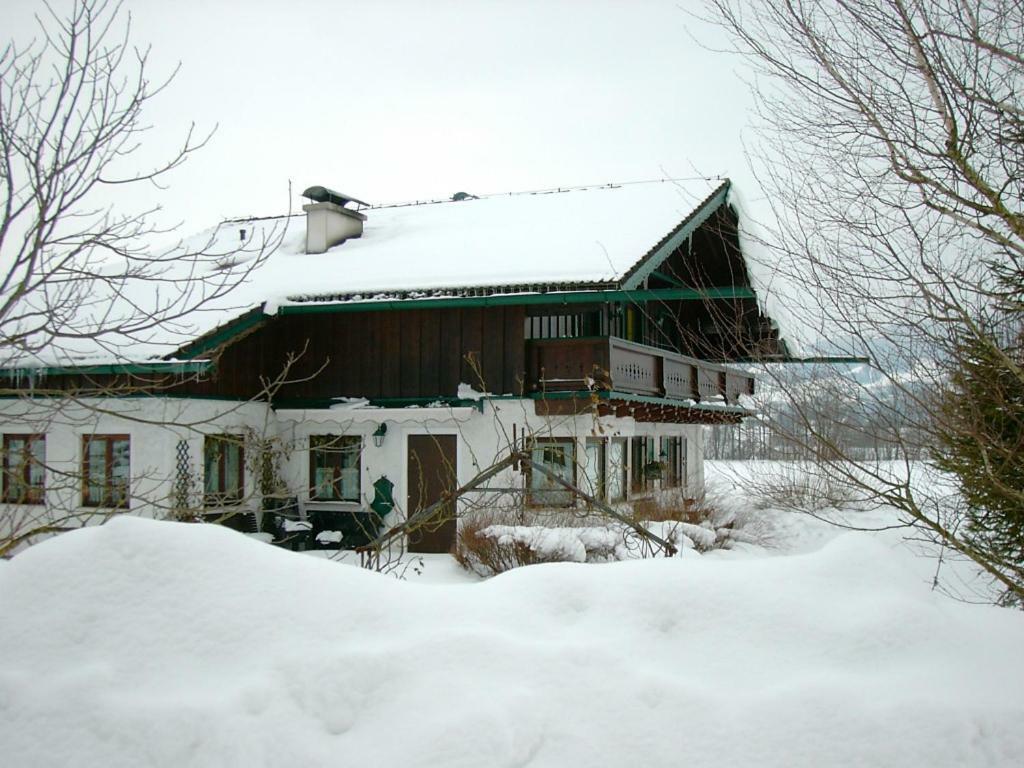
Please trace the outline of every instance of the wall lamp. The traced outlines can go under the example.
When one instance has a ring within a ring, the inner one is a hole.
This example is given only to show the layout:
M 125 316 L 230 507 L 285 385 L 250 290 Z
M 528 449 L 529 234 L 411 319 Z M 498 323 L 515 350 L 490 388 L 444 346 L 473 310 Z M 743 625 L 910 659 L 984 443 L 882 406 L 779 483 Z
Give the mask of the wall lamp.
M 387 424 L 383 422 L 378 425 L 372 436 L 375 447 L 382 447 L 387 431 Z

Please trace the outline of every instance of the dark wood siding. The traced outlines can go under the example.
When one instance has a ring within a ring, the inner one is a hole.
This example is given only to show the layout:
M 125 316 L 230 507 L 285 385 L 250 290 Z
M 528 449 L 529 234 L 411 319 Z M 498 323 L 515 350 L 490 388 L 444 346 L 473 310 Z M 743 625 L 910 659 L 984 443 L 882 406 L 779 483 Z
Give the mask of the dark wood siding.
M 484 310 L 476 307 L 461 309 L 461 320 L 462 356 L 460 372 L 460 381 L 479 388 L 481 378 L 486 379 L 481 364 L 481 354 L 483 338 L 482 327 L 482 315 Z M 491 309 L 487 311 L 493 312 L 498 310 Z
M 420 318 L 419 363 L 419 390 L 427 392 L 441 392 L 440 365 L 441 349 L 440 332 L 441 334 L 440 316 L 439 312 L 426 310 L 418 313 Z
M 414 310 L 408 313 L 412 316 L 400 325 L 401 337 L 399 346 L 400 352 L 400 397 L 417 397 L 421 391 L 421 359 L 422 347 L 421 343 L 422 335 L 421 330 L 422 312 Z
M 400 359 L 402 354 L 401 343 L 402 337 L 400 321 L 396 313 L 383 311 L 380 315 L 380 344 L 378 350 L 381 373 L 380 397 L 387 398 L 395 398 L 401 396 L 401 372 Z M 415 322 L 414 314 L 410 313 L 403 318 L 405 325 Z
M 272 381 L 283 373 L 289 356 L 304 353 L 295 361 L 275 396 L 281 399 L 319 399 L 343 396 L 377 399 L 455 397 L 460 381 L 479 389 L 482 382 L 488 391 L 499 394 L 520 392 L 525 368 L 524 307 L 513 307 L 461 308 L 302 314 L 274 318 L 255 331 L 224 348 L 217 359 L 217 371 L 205 381 L 190 382 L 174 390 L 179 393 L 251 398 L 262 390 L 261 378 Z
M 778 340 L 769 320 L 762 315 L 754 298 L 672 302 L 646 305 L 645 318 L 649 319 L 635 339 L 642 343 L 669 349 L 703 359 L 728 360 L 778 354 Z M 657 268 L 659 274 L 650 276 L 648 283 L 651 288 L 691 287 L 698 288 L 733 286 L 751 287 L 750 279 L 740 248 L 737 216 L 730 207 L 722 207 Z M 612 334 L 627 338 L 621 328 L 613 327 Z

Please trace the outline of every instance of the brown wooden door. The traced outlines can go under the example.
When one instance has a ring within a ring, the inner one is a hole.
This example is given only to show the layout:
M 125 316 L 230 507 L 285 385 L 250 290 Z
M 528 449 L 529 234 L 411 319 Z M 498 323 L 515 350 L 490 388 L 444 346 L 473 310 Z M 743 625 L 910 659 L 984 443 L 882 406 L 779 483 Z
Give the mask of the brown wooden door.
M 456 464 L 457 454 L 457 437 L 453 435 L 409 435 L 407 439 L 408 467 L 407 479 L 408 485 L 407 509 L 410 516 L 438 501 L 444 492 L 454 490 L 457 486 Z M 408 551 L 415 553 L 448 553 L 454 545 L 457 525 L 454 502 L 448 502 L 430 520 L 410 531 L 408 541 Z

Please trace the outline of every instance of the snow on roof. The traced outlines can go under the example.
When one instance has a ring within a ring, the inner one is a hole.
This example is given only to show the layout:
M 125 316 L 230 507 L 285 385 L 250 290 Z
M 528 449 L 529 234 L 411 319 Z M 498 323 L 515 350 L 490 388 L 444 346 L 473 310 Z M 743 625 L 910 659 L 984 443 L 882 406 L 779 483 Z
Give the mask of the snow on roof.
M 472 199 L 373 208 L 362 211 L 368 216 L 361 239 L 351 239 L 322 254 L 304 254 L 304 223 L 294 219 L 286 241 L 244 292 L 256 300 L 283 301 L 328 295 L 509 285 L 568 283 L 609 283 L 617 280 L 722 184 L 723 180 L 666 181 L 490 196 Z M 233 226 L 226 235 L 238 238 Z
M 225 221 L 179 245 L 211 255 L 225 279 L 237 274 L 239 286 L 187 319 L 144 340 L 132 339 L 131 360 L 165 355 L 260 304 L 270 313 L 283 304 L 358 295 L 368 298 L 389 294 L 512 286 L 531 291 L 537 285 L 568 287 L 609 286 L 618 282 L 660 242 L 728 182 L 719 178 L 641 182 L 473 197 L 461 200 L 382 206 L 362 210 L 367 216 L 362 237 L 349 240 L 320 254 L 305 254 L 305 219 L 300 215 Z M 84 350 L 73 362 L 65 356 L 37 363 L 100 362 L 113 355 Z M 253 262 L 262 244 L 279 240 L 281 244 L 266 259 Z
M 781 329 L 785 329 L 786 342 L 791 354 L 801 355 L 807 353 L 805 346 L 792 335 L 800 326 L 788 305 L 781 298 L 782 292 L 792 294 L 794 286 L 785 285 L 785 278 L 779 273 L 777 259 L 769 244 L 772 236 L 752 213 L 752 208 L 736 185 L 729 185 L 728 202 L 737 213 L 739 222 L 738 235 L 740 246 L 753 288 L 756 292 L 760 309 Z

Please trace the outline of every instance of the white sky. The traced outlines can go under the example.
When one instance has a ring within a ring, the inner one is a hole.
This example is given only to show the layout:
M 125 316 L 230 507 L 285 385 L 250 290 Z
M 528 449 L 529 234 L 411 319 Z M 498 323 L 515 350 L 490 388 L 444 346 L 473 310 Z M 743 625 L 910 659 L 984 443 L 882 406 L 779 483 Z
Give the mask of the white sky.
M 677 176 L 729 174 L 750 199 L 758 197 L 741 147 L 750 99 L 731 58 L 705 50 L 691 38 L 720 43 L 720 35 L 685 13 L 701 9 L 698 0 L 543 1 L 291 2 L 260 0 L 129 0 L 136 44 L 152 43 L 151 74 L 155 80 L 181 62 L 181 73 L 146 113 L 154 127 L 144 149 L 147 157 L 167 156 L 194 120 L 201 131 L 219 126 L 211 144 L 170 177 L 168 191 L 132 194 L 134 204 L 161 203 L 168 220 L 183 221 L 182 235 L 199 230 L 225 216 L 280 214 L 287 208 L 289 179 L 296 210 L 304 187 L 320 183 L 374 203 L 444 197 L 461 190 L 483 193 Z M 33 12 L 42 10 L 41 0 L 3 0 L 4 32 L 22 41 L 34 34 Z M 67 8 L 71 0 L 55 0 L 54 8 Z

